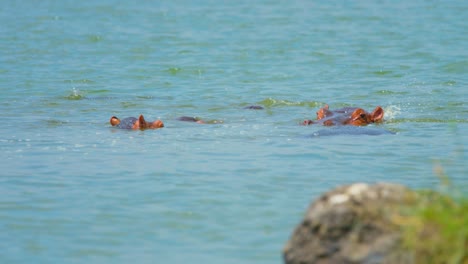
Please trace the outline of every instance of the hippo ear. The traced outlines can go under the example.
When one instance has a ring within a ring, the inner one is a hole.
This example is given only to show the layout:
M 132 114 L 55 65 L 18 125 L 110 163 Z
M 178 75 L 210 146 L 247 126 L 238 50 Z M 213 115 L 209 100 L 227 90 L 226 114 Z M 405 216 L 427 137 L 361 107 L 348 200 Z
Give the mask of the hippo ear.
M 330 116 L 333 114 L 329 111 L 329 107 L 328 104 L 325 104 L 325 106 L 321 108 L 316 112 L 317 120 L 323 119 L 324 118 L 328 116 Z
M 384 110 L 379 106 L 377 106 L 371 114 L 372 123 L 373 122 L 381 122 L 383 120 L 384 114 Z
M 142 114 L 141 116 L 140 114 L 139 119 L 139 128 L 142 129 L 147 128 L 148 126 Z

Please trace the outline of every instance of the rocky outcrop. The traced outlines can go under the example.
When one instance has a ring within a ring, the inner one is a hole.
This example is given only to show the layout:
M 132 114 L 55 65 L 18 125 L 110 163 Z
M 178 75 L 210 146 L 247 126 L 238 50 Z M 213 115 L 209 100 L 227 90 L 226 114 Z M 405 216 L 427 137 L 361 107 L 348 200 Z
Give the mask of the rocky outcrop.
M 405 207 L 415 203 L 413 192 L 403 186 L 394 184 L 379 184 L 371 185 L 359 183 L 347 186 L 340 187 L 325 194 L 311 204 L 303 220 L 296 228 L 292 236 L 285 246 L 283 254 L 285 263 L 291 264 L 296 263 L 396 263 L 412 263 L 410 256 L 399 247 L 401 240 L 401 232 L 394 220 L 399 218 Z

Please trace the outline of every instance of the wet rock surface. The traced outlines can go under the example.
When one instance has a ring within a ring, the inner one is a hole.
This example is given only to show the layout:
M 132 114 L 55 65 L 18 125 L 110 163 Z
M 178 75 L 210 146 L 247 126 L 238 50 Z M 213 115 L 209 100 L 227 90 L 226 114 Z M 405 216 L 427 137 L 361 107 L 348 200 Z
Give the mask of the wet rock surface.
M 411 263 L 409 255 L 398 248 L 401 236 L 399 227 L 392 220 L 400 214 L 402 208 L 415 203 L 414 197 L 409 189 L 400 185 L 383 183 L 372 185 L 359 183 L 337 188 L 321 196 L 310 205 L 303 220 L 295 229 L 290 239 L 286 244 L 283 252 L 284 262 L 289 264 L 298 263 Z

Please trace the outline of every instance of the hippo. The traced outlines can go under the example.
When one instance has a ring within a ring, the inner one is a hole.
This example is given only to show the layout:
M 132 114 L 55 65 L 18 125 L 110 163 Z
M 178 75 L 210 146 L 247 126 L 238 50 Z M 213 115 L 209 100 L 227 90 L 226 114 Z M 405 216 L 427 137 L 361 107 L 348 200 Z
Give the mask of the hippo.
M 200 124 L 220 124 L 225 122 L 221 120 L 215 120 L 217 119 L 211 120 L 203 120 L 197 117 L 183 116 L 177 118 L 178 121 L 191 122 L 192 122 Z
M 264 108 L 264 107 L 257 105 L 252 105 L 244 107 L 244 109 L 259 110 L 263 110 Z
M 225 123 L 221 120 L 202 120 L 201 118 L 188 116 L 180 116 L 175 120 L 187 122 L 192 122 L 202 124 L 214 124 Z M 250 105 L 245 107 L 242 109 L 260 110 L 265 109 L 261 106 L 257 105 Z
M 364 110 L 365 109 L 353 107 L 347 107 L 331 111 L 327 105 L 319 109 L 316 114 L 318 119 L 314 121 L 310 120 L 306 120 L 301 124 L 306 125 L 317 124 L 325 126 L 344 125 L 360 126 L 364 126 L 373 123 L 378 123 L 383 121 L 384 113 L 383 109 L 379 105 L 374 109 L 372 113 L 369 113 Z
M 184 116 L 180 116 L 182 117 L 178 117 L 177 120 L 182 121 L 189 122 L 193 122 L 201 124 L 205 124 L 205 121 L 202 120 L 196 117 Z
M 142 130 L 147 129 L 156 129 L 164 127 L 164 125 L 162 121 L 161 120 L 157 120 L 152 122 L 148 122 L 145 120 L 143 115 L 140 115 L 139 118 L 132 117 L 128 117 L 121 120 L 115 116 L 110 117 L 110 124 L 115 127 L 123 129 L 134 129 L 134 130 L 138 129 Z

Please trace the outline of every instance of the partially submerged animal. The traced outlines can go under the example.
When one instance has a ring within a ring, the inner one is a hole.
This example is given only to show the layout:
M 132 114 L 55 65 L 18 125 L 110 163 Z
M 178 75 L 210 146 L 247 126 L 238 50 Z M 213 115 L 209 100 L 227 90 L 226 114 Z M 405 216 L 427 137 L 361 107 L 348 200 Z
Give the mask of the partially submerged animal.
M 196 117 L 184 116 L 182 116 L 176 119 L 180 121 L 191 122 L 195 122 L 201 124 L 205 124 L 205 121 L 202 120 Z
M 177 118 L 178 121 L 191 122 L 202 124 L 214 124 L 223 123 L 223 121 L 221 120 L 202 120 L 202 119 L 198 117 L 185 116 L 181 116 Z M 257 105 L 250 105 L 245 107 L 242 109 L 259 110 L 265 109 L 261 106 Z
M 164 125 L 162 121 L 161 120 L 157 120 L 152 122 L 148 122 L 145 120 L 143 115 L 140 115 L 139 118 L 132 117 L 128 117 L 121 120 L 115 116 L 110 117 L 110 124 L 115 127 L 123 129 L 134 129 L 134 130 L 138 129 L 142 130 L 147 129 L 156 129 L 164 127 Z
M 265 109 L 264 108 L 264 107 L 257 105 L 252 105 L 244 107 L 244 109 L 259 110 Z
M 310 120 L 305 120 L 302 125 L 307 125 L 316 124 L 326 126 L 344 125 L 363 126 L 373 123 L 378 123 L 383 121 L 384 114 L 384 110 L 378 105 L 370 114 L 361 108 L 351 107 L 347 107 L 335 110 L 329 110 L 329 106 L 325 104 L 325 106 L 319 109 L 316 114 L 318 119 L 314 121 Z

